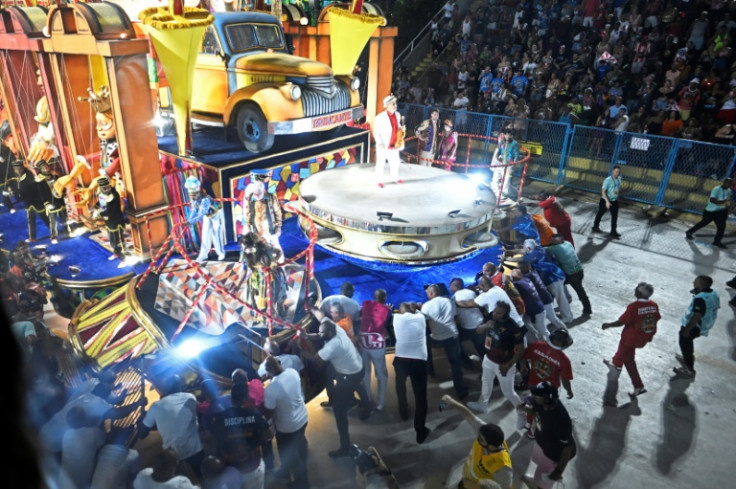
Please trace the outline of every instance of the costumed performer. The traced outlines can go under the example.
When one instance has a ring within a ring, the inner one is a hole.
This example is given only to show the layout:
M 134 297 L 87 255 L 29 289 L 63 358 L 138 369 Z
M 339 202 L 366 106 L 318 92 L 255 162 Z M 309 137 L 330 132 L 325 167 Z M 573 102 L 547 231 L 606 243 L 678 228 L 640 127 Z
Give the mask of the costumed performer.
M 28 242 L 34 242 L 36 239 L 36 216 L 40 217 L 47 226 L 49 226 L 49 222 L 44 201 L 41 195 L 38 191 L 38 186 L 31 171 L 25 167 L 25 160 L 21 159 L 15 159 L 12 164 L 18 183 L 18 197 L 24 204 L 26 210 L 28 231 Z
M 279 262 L 283 262 L 283 252 L 279 240 L 282 229 L 282 210 L 277 196 L 266 191 L 266 186 L 259 176 L 246 187 L 243 203 L 243 217 L 242 225 L 245 233 L 254 232 L 270 246 L 279 251 L 281 257 Z
M 31 136 L 28 157 L 29 164 L 33 165 L 42 159 L 47 161 L 52 158 L 59 157 L 59 151 L 55 143 L 55 135 L 53 126 L 51 122 L 50 112 L 47 97 L 44 95 L 37 101 L 34 119 L 38 124 L 38 129 L 36 133 Z M 40 72 L 37 69 L 37 85 L 43 90 L 44 87 Z
M 445 119 L 443 122 L 443 131 L 439 138 L 439 147 L 438 160 L 445 165 L 446 170 L 451 171 L 456 159 L 458 134 L 454 130 L 453 122 L 449 119 Z
M 55 189 L 55 184 L 59 175 L 52 171 L 51 164 L 55 165 L 59 162 L 59 158 L 54 158 L 50 163 L 43 159 L 36 162 L 35 167 L 37 174 L 35 180 L 38 186 L 38 191 L 45 206 L 46 214 L 49 221 L 50 238 L 52 244 L 58 244 L 59 219 L 64 227 L 67 221 L 67 213 L 63 196 L 64 189 L 63 186 L 61 195 Z
M 196 261 L 201 262 L 206 261 L 213 246 L 217 254 L 218 260 L 225 260 L 225 254 L 224 248 L 225 238 L 225 233 L 224 216 L 221 207 L 201 189 L 200 181 L 194 176 L 189 176 L 185 182 L 185 187 L 189 195 L 190 201 L 190 213 L 187 221 L 189 225 L 202 221 L 201 234 L 201 245 Z
M 116 258 L 123 260 L 125 256 L 124 233 L 126 222 L 120 196 L 107 177 L 101 177 L 97 180 L 98 186 L 98 200 L 94 214 L 96 218 L 100 215 L 104 220 L 110 244 L 114 252 L 107 260 L 113 260 Z
M 377 115 L 374 122 L 373 133 L 376 144 L 376 176 L 379 187 L 384 188 L 384 171 L 385 163 L 388 162 L 390 176 L 393 181 L 397 183 L 404 183 L 399 177 L 400 151 L 404 149 L 403 138 L 400 133 L 405 133 L 405 129 L 401 124 L 401 116 L 397 109 L 397 99 L 394 95 L 389 95 L 383 99 L 383 105 L 385 110 Z
M 271 302 L 277 315 L 282 316 L 286 291 L 285 287 L 286 283 L 284 271 L 278 264 L 282 254 L 279 249 L 272 247 L 254 232 L 249 232 L 238 239 L 241 250 L 240 260 L 249 268 L 249 274 L 247 280 L 247 290 L 246 301 L 260 311 L 266 311 L 268 304 L 266 289 L 267 289 L 267 273 L 271 274 Z M 265 272 L 268 267 L 269 271 Z
M 515 141 L 512 132 L 507 130 L 499 132 L 498 139 L 498 145 L 493 156 L 491 170 L 493 174 L 491 185 L 491 189 L 495 196 L 499 205 L 503 205 L 514 202 L 508 196 L 511 180 L 511 174 L 508 170 L 509 166 L 505 166 L 513 163 L 519 159 L 519 143 Z M 503 188 L 501 188 L 501 182 L 503 179 Z
M 2 189 L 2 205 L 8 208 L 11 213 L 15 212 L 12 196 L 17 194 L 17 179 L 12 169 L 12 163 L 17 157 L 17 150 L 15 146 L 9 122 L 6 118 L 0 126 L 0 186 Z
M 419 164 L 423 166 L 432 166 L 433 161 L 436 157 L 441 129 L 439 118 L 440 114 L 439 109 L 432 108 L 430 118 L 425 120 L 415 128 L 415 134 L 421 142 L 420 147 L 420 155 Z

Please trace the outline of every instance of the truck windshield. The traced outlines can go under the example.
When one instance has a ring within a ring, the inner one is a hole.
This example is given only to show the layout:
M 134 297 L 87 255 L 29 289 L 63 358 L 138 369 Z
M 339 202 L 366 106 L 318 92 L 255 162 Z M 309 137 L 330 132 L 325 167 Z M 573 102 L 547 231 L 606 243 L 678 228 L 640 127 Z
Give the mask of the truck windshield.
M 233 24 L 225 26 L 225 31 L 228 43 L 233 52 L 241 52 L 254 49 L 273 49 L 278 50 L 283 49 L 282 35 L 278 26 L 271 24 Z

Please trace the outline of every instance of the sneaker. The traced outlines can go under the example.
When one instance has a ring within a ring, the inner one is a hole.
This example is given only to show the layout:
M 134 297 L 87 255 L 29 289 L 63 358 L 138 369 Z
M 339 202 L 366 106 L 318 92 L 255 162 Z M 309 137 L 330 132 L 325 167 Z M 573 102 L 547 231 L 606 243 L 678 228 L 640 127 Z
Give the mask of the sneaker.
M 622 237 L 622 235 L 616 232 L 613 232 L 613 231 L 609 233 L 609 237 L 610 236 L 614 239 L 618 239 Z
M 728 246 L 724 244 L 721 242 L 715 242 L 714 241 L 713 246 L 715 246 L 722 249 L 728 249 Z
M 640 387 L 642 388 L 635 388 L 633 392 L 629 393 L 629 396 L 633 398 L 633 397 L 637 397 L 639 395 L 647 392 L 647 389 L 644 387 Z
M 222 255 L 218 255 L 218 261 L 224 261 L 226 257 L 226 255 L 224 254 Z
M 728 287 L 736 289 L 736 278 L 733 279 L 728 281 L 726 284 Z
M 113 254 L 108 257 L 108 261 L 112 261 L 118 258 L 117 255 Z
M 689 378 L 691 379 L 695 377 L 696 372 L 685 367 L 674 367 L 673 369 L 674 373 L 683 378 Z
M 54 238 L 53 237 L 50 241 L 50 243 L 56 245 L 54 244 L 58 244 L 58 239 Z
M 479 413 L 484 414 L 488 413 L 489 409 L 489 407 L 488 403 L 484 403 L 479 401 L 471 401 L 467 403 L 467 407 L 472 410 Z
M 347 449 L 340 448 L 340 449 L 329 451 L 328 454 L 331 458 L 338 458 L 349 457 L 351 452 Z
M 590 230 L 593 232 L 598 233 L 602 233 L 602 231 L 599 227 L 595 226 Z
M 693 240 L 694 238 L 694 236 L 690 233 L 686 233 L 686 235 L 685 236 L 687 240 Z

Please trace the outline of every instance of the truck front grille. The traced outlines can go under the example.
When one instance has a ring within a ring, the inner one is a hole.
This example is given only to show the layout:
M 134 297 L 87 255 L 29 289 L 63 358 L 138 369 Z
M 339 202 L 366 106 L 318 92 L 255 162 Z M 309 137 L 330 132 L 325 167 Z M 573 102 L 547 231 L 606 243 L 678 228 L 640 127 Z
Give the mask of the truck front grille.
M 328 114 L 346 109 L 350 107 L 350 92 L 348 87 L 344 83 L 336 82 L 334 95 L 330 97 L 320 90 L 304 89 L 301 98 L 305 117 L 311 117 Z

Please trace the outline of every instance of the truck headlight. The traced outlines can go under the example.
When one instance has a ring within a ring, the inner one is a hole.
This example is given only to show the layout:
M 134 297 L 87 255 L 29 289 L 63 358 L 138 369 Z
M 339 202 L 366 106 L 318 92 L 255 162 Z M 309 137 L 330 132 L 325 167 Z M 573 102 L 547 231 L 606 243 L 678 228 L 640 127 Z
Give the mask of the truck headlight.
M 350 89 L 354 91 L 357 91 L 360 87 L 360 82 L 359 78 L 355 77 L 351 80 L 350 85 Z
M 300 86 L 296 85 L 292 85 L 289 92 L 290 98 L 294 101 L 296 101 L 300 99 L 302 93 L 301 90 Z

